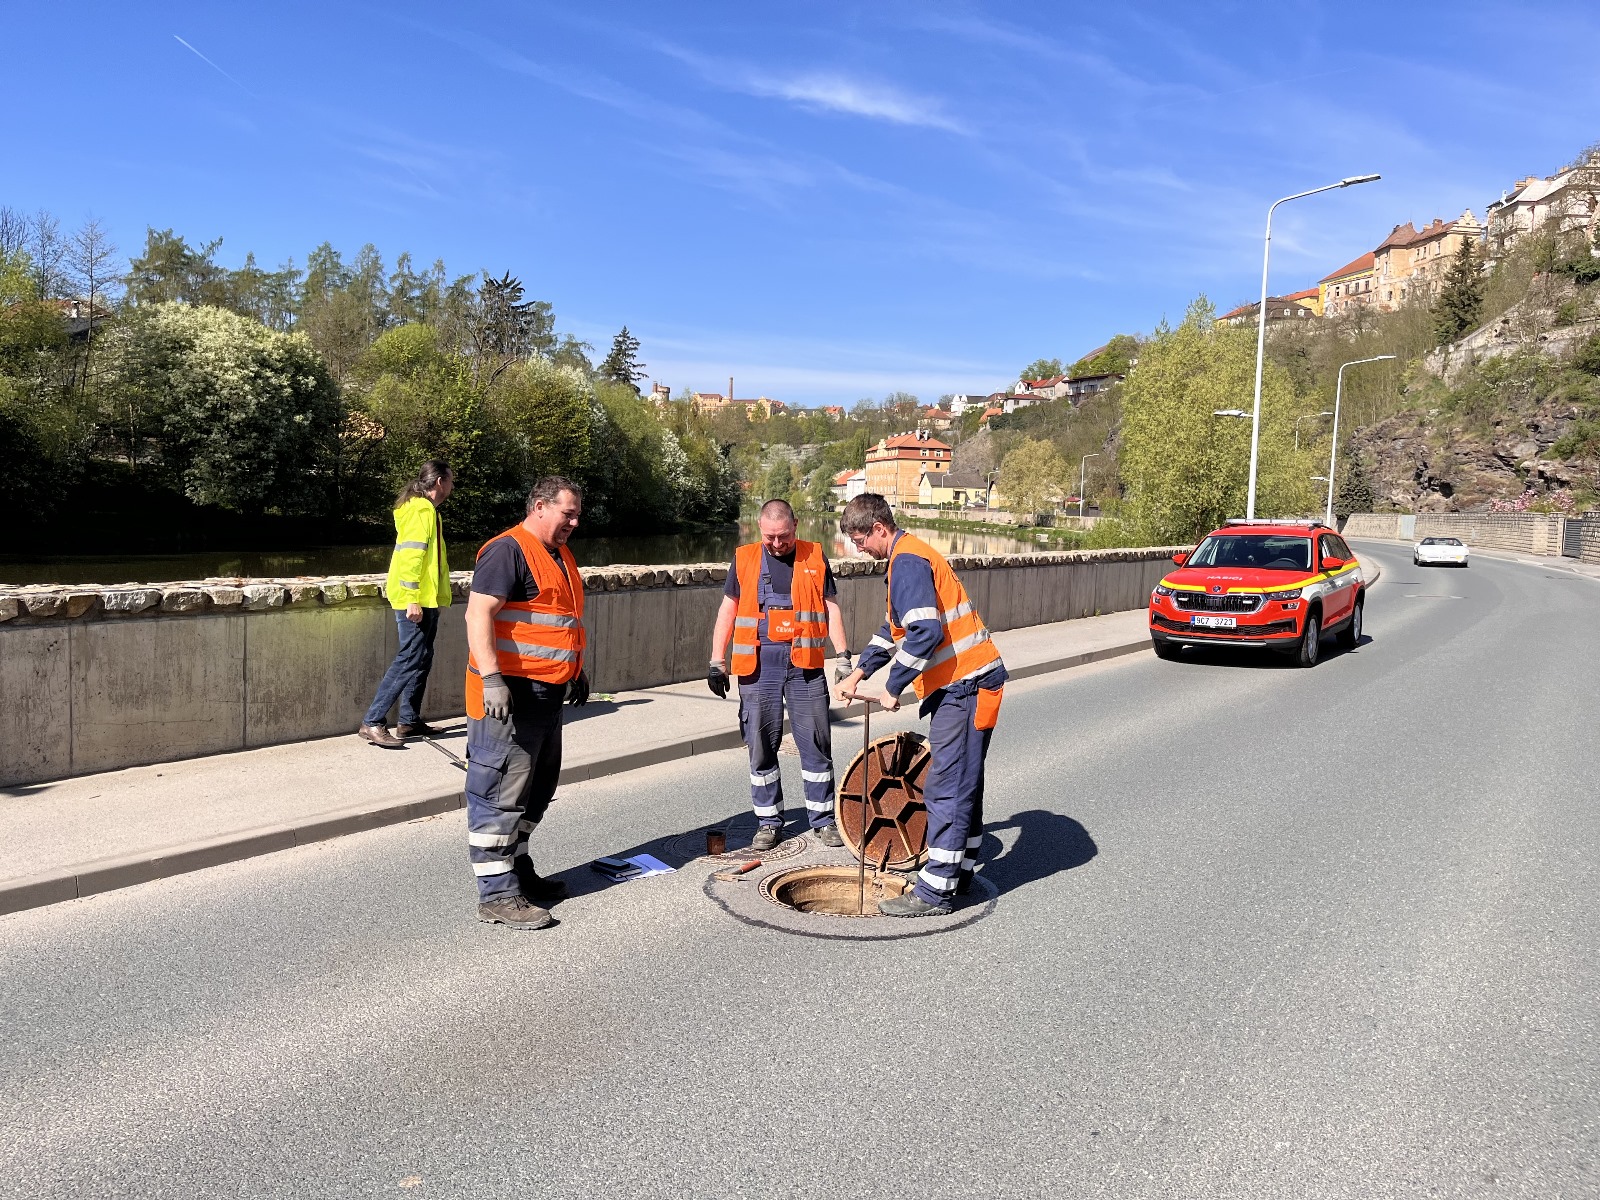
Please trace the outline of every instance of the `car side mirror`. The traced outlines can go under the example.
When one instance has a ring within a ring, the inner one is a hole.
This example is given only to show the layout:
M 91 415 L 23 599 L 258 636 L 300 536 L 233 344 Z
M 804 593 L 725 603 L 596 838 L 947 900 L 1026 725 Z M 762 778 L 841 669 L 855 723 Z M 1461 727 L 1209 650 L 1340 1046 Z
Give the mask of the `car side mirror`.
M 1172 560 L 1176 565 L 1181 567 L 1186 563 L 1188 556 L 1188 552 L 1178 552 L 1171 556 Z
M 1346 560 L 1337 557 L 1325 556 L 1322 560 L 1322 567 L 1324 571 L 1332 571 L 1341 569 L 1346 565 Z

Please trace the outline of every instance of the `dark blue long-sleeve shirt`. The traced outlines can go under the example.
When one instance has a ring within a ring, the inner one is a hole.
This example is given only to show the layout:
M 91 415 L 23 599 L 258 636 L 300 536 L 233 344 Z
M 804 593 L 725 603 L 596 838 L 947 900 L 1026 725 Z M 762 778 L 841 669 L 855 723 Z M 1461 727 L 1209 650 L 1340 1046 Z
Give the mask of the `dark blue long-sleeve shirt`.
M 931 562 L 918 555 L 905 550 L 895 557 L 890 579 L 889 606 L 894 619 L 906 632 L 898 649 L 892 638 L 890 620 L 886 620 L 860 656 L 858 666 L 865 679 L 892 662 L 885 689 L 889 695 L 901 695 L 924 670 L 944 639 L 944 628 Z M 958 682 L 951 687 L 997 687 L 1007 679 L 1003 664 L 997 661 L 993 668 L 977 680 Z M 897 532 L 892 548 L 905 534 Z

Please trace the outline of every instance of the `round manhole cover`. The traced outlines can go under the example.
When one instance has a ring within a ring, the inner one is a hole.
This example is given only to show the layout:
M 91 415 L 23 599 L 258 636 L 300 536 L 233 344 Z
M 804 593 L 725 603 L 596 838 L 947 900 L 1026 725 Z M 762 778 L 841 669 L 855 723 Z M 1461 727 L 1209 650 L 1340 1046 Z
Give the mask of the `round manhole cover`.
M 926 861 L 927 813 L 923 800 L 923 785 L 932 760 L 925 738 L 914 732 L 903 732 L 875 740 L 853 759 L 839 788 L 836 810 L 837 826 L 847 848 L 858 857 L 864 857 L 869 869 L 914 870 Z

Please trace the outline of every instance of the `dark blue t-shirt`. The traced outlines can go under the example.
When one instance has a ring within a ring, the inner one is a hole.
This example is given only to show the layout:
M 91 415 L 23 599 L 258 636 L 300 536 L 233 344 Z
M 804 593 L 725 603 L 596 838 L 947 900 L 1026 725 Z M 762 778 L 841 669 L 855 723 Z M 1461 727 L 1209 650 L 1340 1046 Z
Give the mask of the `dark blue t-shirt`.
M 537 596 L 539 588 L 520 546 L 514 538 L 505 535 L 488 543 L 481 551 L 474 569 L 471 590 L 480 594 L 496 596 L 510 602 L 528 602 Z M 565 561 L 558 551 L 551 555 L 560 569 L 565 573 Z
M 764 607 L 793 607 L 791 594 L 795 557 L 794 551 L 784 556 L 775 556 L 763 549 L 761 564 L 765 580 L 763 612 L 758 628 L 759 644 L 774 645 L 768 638 Z M 730 565 L 724 588 L 724 595 L 736 601 L 741 597 L 736 560 Z M 837 586 L 830 565 L 824 556 L 823 595 L 825 599 L 837 599 Z

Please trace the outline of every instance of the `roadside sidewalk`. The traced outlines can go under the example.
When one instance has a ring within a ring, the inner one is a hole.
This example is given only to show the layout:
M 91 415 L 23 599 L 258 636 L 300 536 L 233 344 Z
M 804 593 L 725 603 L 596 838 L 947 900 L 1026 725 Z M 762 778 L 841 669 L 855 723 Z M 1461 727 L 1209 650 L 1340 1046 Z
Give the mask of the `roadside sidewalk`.
M 419 740 L 398 751 L 377 749 L 351 735 L 0 789 L 0 913 L 45 905 L 463 807 L 465 720 L 441 722 L 444 733 L 432 744 Z M 700 681 L 623 694 L 566 712 L 563 785 L 741 745 L 735 700 L 719 701 Z M 1013 677 L 1024 678 L 1145 650 L 1150 645 L 1143 609 L 997 633 L 995 637 Z M 838 705 L 835 720 L 852 715 Z
M 351 735 L 0 789 L 0 914 L 38 907 L 463 807 L 465 720 L 441 722 L 441 736 L 394 751 L 375 748 Z M 701 680 L 657 689 L 621 693 L 566 713 L 562 785 L 740 746 L 736 702 L 716 700 Z M 1012 679 L 1022 679 L 1144 651 L 1150 646 L 1145 609 L 995 633 Z M 859 716 L 858 705 L 833 708 L 835 722 Z M 1382 576 L 1379 563 L 1365 559 L 1369 585 Z

